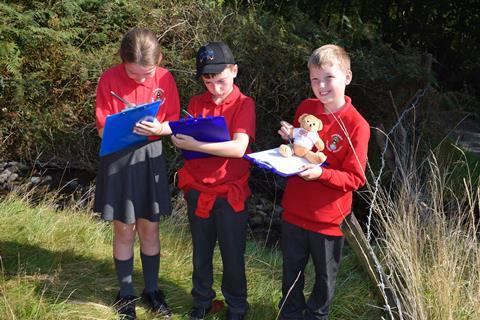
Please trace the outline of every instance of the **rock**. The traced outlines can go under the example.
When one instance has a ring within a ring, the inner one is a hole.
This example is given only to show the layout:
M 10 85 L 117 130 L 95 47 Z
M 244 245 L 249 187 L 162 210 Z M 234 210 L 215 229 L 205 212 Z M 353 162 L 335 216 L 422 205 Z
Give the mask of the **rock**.
M 79 185 L 79 181 L 78 183 L 77 179 L 73 179 L 69 181 L 63 186 L 66 187 L 67 187 L 71 189 L 76 189 Z
M 280 217 L 283 211 L 283 207 L 282 207 L 278 205 L 275 208 L 274 215 Z
M 8 166 L 8 170 L 9 170 L 13 173 L 18 172 L 19 170 L 18 162 L 9 162 L 7 166 Z
M 15 181 L 18 177 L 18 174 L 14 173 L 13 173 L 7 178 L 7 182 L 11 182 Z
M 0 174 L 0 183 L 4 183 L 7 182 L 11 174 L 12 174 L 10 170 L 6 169 Z
M 36 185 L 42 182 L 42 179 L 39 177 L 34 177 L 36 176 L 30 178 L 30 183 Z
M 249 224 L 252 226 L 258 226 L 263 224 L 264 220 L 262 216 L 258 214 L 254 214 L 250 216 L 249 220 Z
M 11 182 L 7 182 L 3 184 L 0 184 L 1 186 L 0 190 L 12 191 L 14 188 L 14 184 Z

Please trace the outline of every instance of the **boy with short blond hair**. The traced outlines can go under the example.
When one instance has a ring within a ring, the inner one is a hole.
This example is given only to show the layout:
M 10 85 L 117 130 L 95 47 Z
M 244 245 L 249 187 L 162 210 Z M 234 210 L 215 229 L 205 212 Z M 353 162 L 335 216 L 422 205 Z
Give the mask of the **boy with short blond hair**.
M 328 44 L 314 50 L 309 59 L 307 64 L 308 70 L 312 67 L 322 67 L 326 65 L 332 65 L 337 64 L 343 71 L 347 72 L 350 68 L 350 58 L 346 51 L 342 47 L 332 44 Z
M 332 300 L 344 241 L 343 235 L 339 226 L 352 209 L 352 193 L 366 182 L 365 172 L 370 131 L 368 123 L 353 106 L 350 98 L 345 95 L 345 88 L 351 81 L 350 58 L 342 47 L 329 44 L 315 50 L 308 61 L 308 65 L 311 87 L 315 97 L 302 101 L 296 110 L 293 125 L 282 120 L 279 133 L 284 140 L 292 136 L 293 127 L 299 127 L 298 118 L 305 113 L 312 114 L 323 121 L 323 129 L 318 132 L 326 146 L 323 151 L 327 157 L 328 166 L 323 167 L 313 164 L 304 166 L 306 170 L 288 179 L 282 200 L 283 212 L 282 236 L 281 243 L 283 254 L 283 270 L 281 310 L 280 319 L 328 319 L 329 307 Z M 316 275 L 314 287 L 307 301 L 304 296 L 304 270 L 310 256 L 312 256 Z
M 181 149 L 209 153 L 213 157 L 185 160 L 184 165 L 178 172 L 178 186 L 184 193 L 188 207 L 188 213 L 193 246 L 193 262 L 192 287 L 193 306 L 189 314 L 189 320 L 202 320 L 211 309 L 216 292 L 212 289 L 213 279 L 213 253 L 217 238 L 223 263 L 222 292 L 228 305 L 227 320 L 243 320 L 248 308 L 244 255 L 246 243 L 246 230 L 248 215 L 245 202 L 250 195 L 248 184 L 250 163 L 242 157 L 250 148 L 250 144 L 255 138 L 255 103 L 251 98 L 244 95 L 234 83 L 238 68 L 229 47 L 224 42 L 210 42 L 200 48 L 196 57 L 197 77 L 201 77 L 207 91 L 191 98 L 188 105 L 188 112 L 195 117 L 221 116 L 225 118 L 231 139 L 230 141 L 211 143 L 196 140 L 192 137 L 179 134 L 171 137 L 175 146 Z

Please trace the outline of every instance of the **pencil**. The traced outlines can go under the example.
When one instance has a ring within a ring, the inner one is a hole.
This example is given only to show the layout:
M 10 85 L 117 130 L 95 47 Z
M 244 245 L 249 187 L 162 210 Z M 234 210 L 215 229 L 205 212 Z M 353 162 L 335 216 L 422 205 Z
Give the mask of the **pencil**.
M 128 107 L 129 107 L 135 104 L 133 104 L 124 99 L 115 93 L 116 92 L 110 91 L 111 94 L 116 98 L 122 102 Z

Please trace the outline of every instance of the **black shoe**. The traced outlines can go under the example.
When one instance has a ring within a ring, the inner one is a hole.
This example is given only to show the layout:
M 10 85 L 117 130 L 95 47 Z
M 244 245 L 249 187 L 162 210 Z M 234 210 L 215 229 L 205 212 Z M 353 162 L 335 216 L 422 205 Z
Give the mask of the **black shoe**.
M 120 297 L 118 294 L 117 296 L 114 303 L 114 307 L 120 316 L 120 320 L 136 320 L 135 302 L 137 298 L 134 296 L 128 295 L 130 296 Z
M 203 320 L 207 314 L 211 311 L 212 307 L 211 304 L 210 306 L 206 308 L 195 306 L 190 309 L 189 316 L 189 320 Z
M 165 296 L 161 290 L 157 290 L 153 292 L 148 292 L 142 291 L 142 298 L 152 312 L 162 315 L 166 319 L 170 319 L 172 315 L 171 311 L 165 300 Z
M 246 315 L 242 314 L 233 313 L 228 310 L 227 311 L 227 320 L 242 320 L 246 317 L 244 316 Z

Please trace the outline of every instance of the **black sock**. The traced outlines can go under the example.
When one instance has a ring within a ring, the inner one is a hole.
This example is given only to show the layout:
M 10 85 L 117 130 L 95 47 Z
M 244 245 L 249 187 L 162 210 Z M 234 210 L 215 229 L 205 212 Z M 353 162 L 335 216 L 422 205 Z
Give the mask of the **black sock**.
M 160 255 L 159 253 L 155 255 L 151 256 L 146 255 L 141 252 L 141 257 L 143 274 L 144 278 L 145 286 L 145 292 L 153 292 L 158 290 L 158 277 L 160 262 Z
M 121 297 L 130 296 L 128 295 L 134 296 L 135 292 L 132 279 L 133 277 L 133 257 L 127 260 L 119 260 L 114 258 L 116 273 L 120 288 L 119 296 Z

